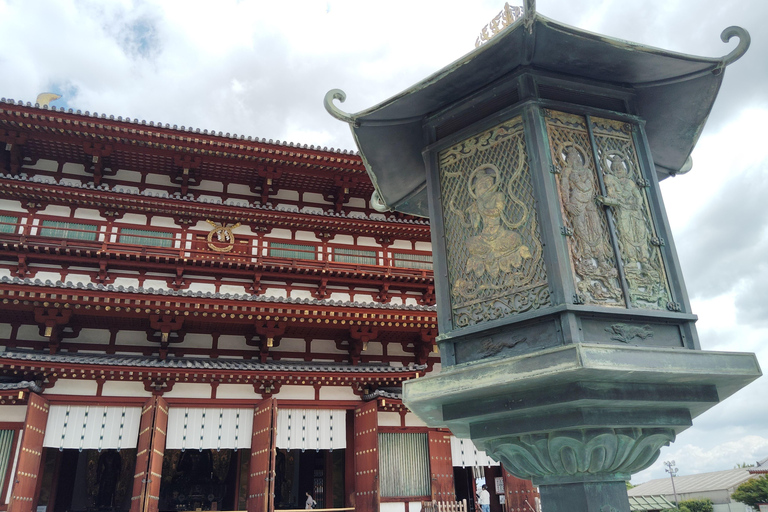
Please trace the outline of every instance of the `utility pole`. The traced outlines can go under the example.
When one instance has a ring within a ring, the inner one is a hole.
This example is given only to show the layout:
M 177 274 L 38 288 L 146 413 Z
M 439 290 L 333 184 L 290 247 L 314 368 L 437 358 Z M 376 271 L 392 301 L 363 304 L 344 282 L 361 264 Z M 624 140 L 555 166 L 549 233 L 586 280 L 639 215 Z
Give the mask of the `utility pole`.
M 665 471 L 669 473 L 672 483 L 673 495 L 674 493 L 675 506 L 678 507 L 678 499 L 675 487 L 674 478 L 678 472 L 678 468 L 675 467 L 675 460 L 671 461 L 665 461 L 664 464 L 666 467 Z

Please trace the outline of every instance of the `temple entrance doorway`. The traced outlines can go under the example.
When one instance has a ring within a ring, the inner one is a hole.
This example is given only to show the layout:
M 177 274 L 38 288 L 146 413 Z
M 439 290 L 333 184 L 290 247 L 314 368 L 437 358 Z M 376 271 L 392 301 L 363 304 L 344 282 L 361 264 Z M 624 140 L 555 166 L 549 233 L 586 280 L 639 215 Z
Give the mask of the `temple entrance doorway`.
M 167 449 L 164 454 L 159 506 L 159 511 L 176 512 L 174 511 L 242 510 L 246 509 L 247 463 L 251 450 L 215 449 Z M 245 463 L 245 470 L 240 469 Z
M 48 512 L 89 512 L 114 511 L 126 512 L 130 509 L 132 484 L 136 463 L 136 449 L 108 449 L 99 451 L 95 449 L 86 450 L 45 448 L 42 475 L 41 491 L 37 510 Z
M 323 450 L 277 449 L 275 461 L 275 482 L 274 499 L 275 509 L 304 509 L 306 501 L 306 492 L 309 492 L 317 503 L 316 508 L 339 508 L 344 506 L 345 449 Z

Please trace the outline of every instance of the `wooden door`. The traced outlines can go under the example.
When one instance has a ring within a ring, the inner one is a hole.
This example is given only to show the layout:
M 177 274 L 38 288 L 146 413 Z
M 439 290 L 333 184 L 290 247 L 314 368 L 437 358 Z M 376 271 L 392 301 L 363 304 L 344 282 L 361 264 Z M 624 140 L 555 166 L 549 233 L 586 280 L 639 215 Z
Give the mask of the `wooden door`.
M 269 512 L 274 510 L 275 458 L 276 452 L 277 414 L 276 399 L 268 398 L 259 403 L 255 408 L 254 413 L 248 485 L 247 512 Z
M 354 448 L 355 480 L 355 512 L 379 512 L 380 499 L 379 478 L 378 417 L 378 402 L 374 400 L 359 407 L 355 410 L 354 423 Z
M 49 411 L 49 404 L 47 400 L 38 394 L 30 393 L 27 407 L 24 430 L 22 434 L 21 443 L 15 475 L 13 475 L 13 485 L 12 492 L 8 507 L 8 512 L 32 512 L 35 505 L 38 480 L 41 470 L 43 443 Z
M 508 472 L 502 467 L 506 498 L 506 512 L 535 512 L 536 508 L 536 499 L 539 495 L 531 481 L 518 478 Z
M 429 431 L 428 434 L 431 482 L 431 499 L 435 501 L 455 501 L 455 494 L 451 446 L 451 432 Z
M 153 396 L 143 405 L 140 419 L 139 434 L 137 444 L 136 466 L 133 482 L 130 512 L 142 512 L 143 504 L 143 499 L 148 478 L 149 456 L 154 422 L 155 404 L 155 397 Z

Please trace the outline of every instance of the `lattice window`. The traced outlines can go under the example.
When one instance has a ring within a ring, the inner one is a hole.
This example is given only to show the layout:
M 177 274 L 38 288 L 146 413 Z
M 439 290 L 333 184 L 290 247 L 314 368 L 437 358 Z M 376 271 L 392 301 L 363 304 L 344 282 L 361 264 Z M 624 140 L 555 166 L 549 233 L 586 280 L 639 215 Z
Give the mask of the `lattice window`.
M 94 225 L 48 220 L 43 220 L 40 235 L 44 236 L 77 240 L 92 241 L 96 240 L 98 227 Z
M 173 240 L 173 233 L 161 231 L 155 231 L 136 229 L 121 228 L 119 239 L 119 243 L 159 247 L 171 247 Z
M 7 473 L 10 469 L 13 452 L 13 448 L 14 430 L 0 430 L 0 491 L 3 491 L 2 486 L 6 479 Z M 0 504 L 4 501 L 0 500 Z
M 397 253 L 393 251 L 392 256 L 393 267 L 431 270 L 433 269 L 433 264 L 432 255 L 426 254 Z
M 16 233 L 17 228 L 18 218 L 14 216 L 0 215 L 0 233 Z
M 377 251 L 355 249 L 337 248 L 333 248 L 333 261 L 344 263 L 375 265 L 377 264 Z
M 431 491 L 428 438 L 426 433 L 379 433 L 379 461 L 380 491 L 382 497 L 402 497 L 431 496 Z
M 316 249 L 314 245 L 276 242 L 275 242 L 269 242 L 269 256 L 274 257 L 297 259 L 305 259 L 312 260 L 316 259 Z

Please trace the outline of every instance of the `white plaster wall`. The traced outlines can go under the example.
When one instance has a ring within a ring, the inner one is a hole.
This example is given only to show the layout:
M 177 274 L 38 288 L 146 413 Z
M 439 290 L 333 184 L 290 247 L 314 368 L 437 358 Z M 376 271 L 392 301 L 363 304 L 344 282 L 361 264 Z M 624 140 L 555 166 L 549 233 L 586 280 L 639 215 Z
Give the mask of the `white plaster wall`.
M 145 390 L 143 382 L 106 381 L 102 389 L 102 396 L 133 397 L 150 397 L 151 393 Z
M 83 176 L 89 176 L 89 173 L 87 173 L 83 164 L 72 163 L 70 162 L 66 162 L 63 167 L 62 170 L 64 174 L 73 174 Z
M 27 209 L 22 207 L 20 201 L 16 201 L 4 199 L 0 199 L 0 210 L 7 211 L 17 212 L 22 213 L 27 213 Z
M 299 201 L 299 192 L 294 190 L 282 189 L 277 193 L 271 197 L 281 200 Z
M 222 284 L 220 287 L 220 293 L 241 294 L 241 295 L 245 293 L 245 284 L 240 285 L 228 284 Z
M 347 201 L 346 205 L 350 207 L 357 208 L 367 208 L 368 204 L 366 200 L 365 200 L 361 198 L 353 197 Z
M 10 324 L 6 323 L 0 323 L 0 339 L 8 339 L 12 331 L 12 327 Z
M 105 329 L 93 329 L 83 328 L 77 338 L 72 340 L 77 343 L 100 344 L 108 344 L 110 337 L 110 332 Z
M 344 293 L 340 292 L 335 292 L 330 295 L 329 299 L 331 300 L 350 301 L 350 296 L 349 292 Z
M 346 354 L 349 352 L 345 350 L 340 350 L 336 348 L 336 343 L 332 340 L 320 340 L 316 339 L 311 342 L 311 349 L 313 354 Z
M 380 505 L 380 512 L 405 512 L 406 508 L 404 502 L 381 502 Z M 409 504 L 408 512 L 420 512 L 420 504 L 417 510 Z
M 120 330 L 117 335 L 116 340 L 116 344 L 139 346 L 157 346 L 157 343 L 147 341 L 147 335 L 145 331 L 134 331 Z
M 167 288 L 167 284 L 165 280 L 146 279 L 144 282 L 144 288 L 163 289 Z
M 27 340 L 40 341 L 47 341 L 47 338 L 43 337 L 38 334 L 38 325 L 21 325 L 18 330 L 18 334 L 17 335 L 19 339 Z
M 78 219 L 96 220 L 100 221 L 104 219 L 103 218 L 98 210 L 93 209 L 81 208 L 76 208 L 74 213 L 74 217 Z
M 147 216 L 142 214 L 133 214 L 127 213 L 121 218 L 114 221 L 118 224 L 129 224 L 141 226 L 146 226 L 147 222 Z
M 279 297 L 286 297 L 286 293 L 284 289 L 278 288 L 267 288 L 264 293 L 264 295 L 268 296 Z
M 390 248 L 393 249 L 404 249 L 409 250 L 413 249 L 411 241 L 405 240 L 396 240 L 391 243 Z
M 330 202 L 326 201 L 323 195 L 318 193 L 312 192 L 305 192 L 303 195 L 303 201 L 308 202 L 322 204 L 331 204 Z
M 61 280 L 61 274 L 58 272 L 50 272 L 38 271 L 35 276 L 35 279 L 39 279 L 44 282 L 48 279 L 54 283 L 59 280 Z
M 318 243 L 320 241 L 314 233 L 305 231 L 297 231 L 296 233 L 295 240 L 300 241 L 309 241 L 314 243 Z
M 419 417 L 414 414 L 408 411 L 405 418 L 405 425 L 408 427 L 425 427 L 427 426 Z
M 225 335 L 221 335 L 218 339 L 218 349 L 242 350 L 246 350 L 250 348 L 246 344 L 244 336 Z
M 189 333 L 184 336 L 184 341 L 181 346 L 185 348 L 211 348 L 212 344 L 212 336 L 205 334 L 199 334 Z
M 388 355 L 393 356 L 413 356 L 413 353 L 403 350 L 401 343 L 397 342 L 389 342 L 387 351 Z
M 23 168 L 25 170 L 40 170 L 56 172 L 58 168 L 58 164 L 55 160 L 40 159 L 33 165 L 24 165 Z
M 157 216 L 153 216 L 150 220 L 150 225 L 153 226 L 164 227 L 169 228 L 178 229 L 178 226 L 172 218 L 168 217 Z
M 163 394 L 164 398 L 197 398 L 206 399 L 210 398 L 212 389 L 209 383 L 176 383 L 171 391 Z
M 368 343 L 367 349 L 363 353 L 364 355 L 373 356 L 379 356 L 383 354 L 383 347 L 381 343 L 372 341 Z
M 0 268 L 0 277 L 13 277 L 10 269 L 2 268 Z M 14 265 L 13 263 L 7 262 L 8 263 L 4 262 L 2 263 L 7 264 Z
M 378 248 L 381 248 L 380 244 L 378 244 L 374 238 L 370 237 L 364 237 L 362 236 L 357 238 L 358 245 L 365 246 L 370 246 Z
M 355 301 L 365 303 L 369 303 L 374 302 L 374 299 L 373 295 L 369 294 L 365 294 L 355 293 Z
M 201 283 L 197 282 L 195 283 L 190 283 L 188 290 L 189 292 L 215 293 L 215 283 Z
M 321 387 L 319 396 L 321 400 L 335 400 L 356 401 L 360 401 L 360 397 L 354 394 L 354 392 L 351 386 L 325 386 Z
M 220 384 L 217 389 L 217 399 L 252 399 L 255 401 L 261 398 L 260 394 L 255 393 L 253 385 L 231 384 Z
M 0 407 L 0 416 L 2 419 L 2 421 L 13 422 L 23 422 L 25 421 L 27 405 L 4 405 Z
M 302 299 L 314 299 L 310 290 L 292 290 L 290 294 L 291 298 Z
M 153 185 L 174 186 L 173 182 L 171 180 L 170 176 L 152 173 L 146 176 L 145 181 L 148 184 Z
M 278 393 L 272 396 L 282 400 L 287 399 L 291 399 L 314 400 L 314 388 L 310 386 L 290 385 L 283 385 Z
M 86 396 L 95 396 L 97 391 L 97 382 L 89 380 L 65 379 L 59 379 L 51 389 L 47 390 L 47 394 L 67 395 Z
M 271 238 L 280 238 L 288 240 L 290 240 L 292 236 L 292 234 L 290 230 L 282 229 L 274 229 L 267 235 Z
M 279 352 L 305 352 L 305 343 L 303 339 L 287 338 L 283 338 L 280 342 L 279 347 L 274 351 Z
M 379 426 L 390 426 L 401 427 L 401 421 L 400 414 L 396 412 L 379 411 L 377 414 Z
M 257 195 L 250 190 L 250 185 L 240 184 L 229 184 L 227 188 L 227 193 L 229 194 L 238 195 L 253 196 Z
M 431 251 L 432 247 L 430 242 L 416 242 L 415 245 L 415 250 L 426 251 Z
M 71 209 L 70 207 L 54 205 L 49 205 L 38 213 L 44 215 L 59 216 L 70 217 L 71 213 Z
M 189 186 L 189 190 L 198 190 L 214 192 L 223 192 L 224 188 L 223 183 L 209 180 L 201 180 L 199 184 L 193 186 Z
M 353 237 L 349 235 L 344 235 L 338 234 L 332 239 L 333 243 L 354 245 L 354 239 Z
M 405 305 L 411 305 L 415 306 L 419 305 L 419 304 L 416 298 L 412 298 L 408 297 L 410 298 L 406 298 L 404 302 Z
M 139 287 L 139 280 L 134 278 L 117 277 L 113 284 L 115 287 L 120 286 L 128 287 L 131 286 L 135 287 Z
M 137 171 L 133 171 L 125 169 L 118 169 L 114 175 L 114 179 L 121 181 L 136 182 L 141 182 L 141 173 Z

